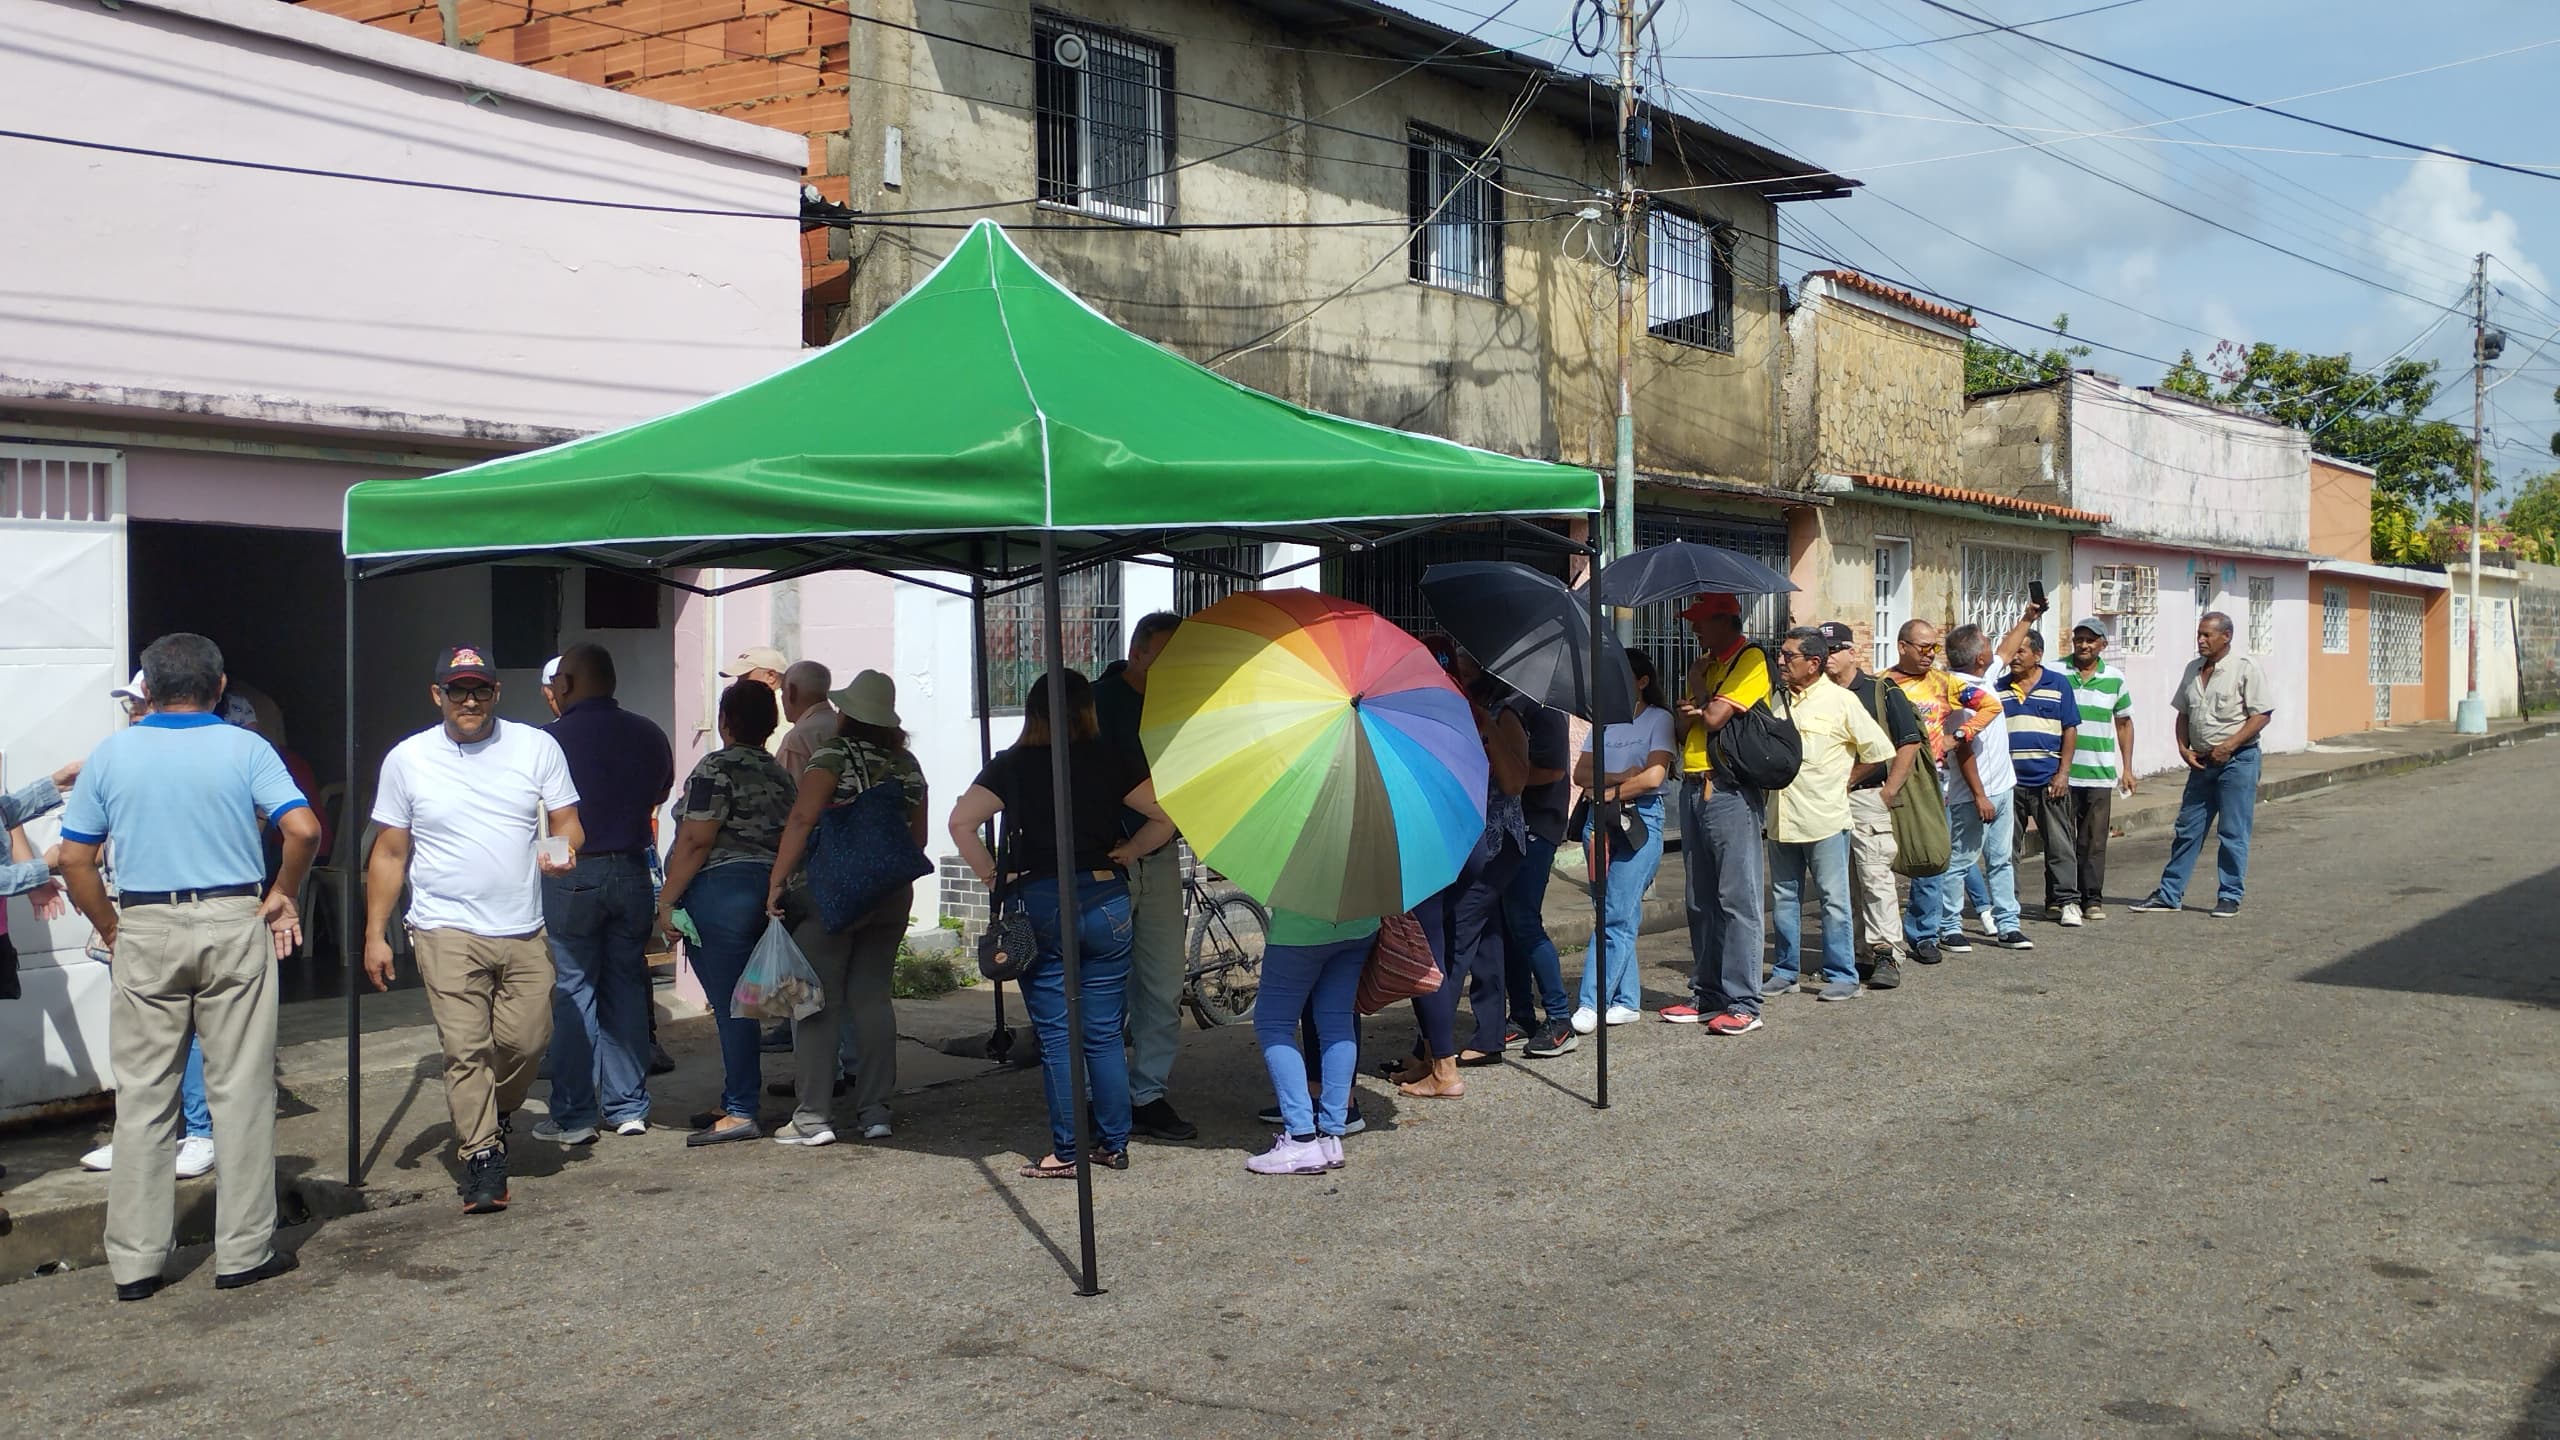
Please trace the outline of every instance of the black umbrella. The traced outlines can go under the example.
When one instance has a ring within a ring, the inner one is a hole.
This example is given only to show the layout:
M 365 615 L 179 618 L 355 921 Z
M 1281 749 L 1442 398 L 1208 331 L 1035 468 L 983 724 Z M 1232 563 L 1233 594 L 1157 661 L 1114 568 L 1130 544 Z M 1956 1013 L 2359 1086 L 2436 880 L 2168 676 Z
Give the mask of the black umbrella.
M 1676 541 L 1636 551 L 1602 568 L 1598 582 L 1600 602 L 1611 607 L 1630 608 L 1701 593 L 1756 594 L 1795 592 L 1798 588 L 1789 578 L 1763 563 L 1734 551 L 1696 542 Z
M 1426 569 L 1420 586 L 1441 626 L 1487 670 L 1534 701 L 1595 722 L 1622 724 L 1633 719 L 1635 681 L 1622 649 L 1608 645 L 1600 657 L 1598 708 L 1591 702 L 1591 627 L 1584 598 L 1554 578 L 1517 562 L 1459 562 L 1434 565 Z

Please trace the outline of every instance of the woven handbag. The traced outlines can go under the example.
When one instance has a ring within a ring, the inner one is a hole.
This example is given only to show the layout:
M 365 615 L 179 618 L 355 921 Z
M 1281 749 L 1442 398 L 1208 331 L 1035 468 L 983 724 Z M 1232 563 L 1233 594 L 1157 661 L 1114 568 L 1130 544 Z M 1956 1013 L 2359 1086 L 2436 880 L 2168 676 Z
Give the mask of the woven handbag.
M 1422 927 L 1409 912 L 1384 917 L 1359 977 L 1355 1002 L 1359 1014 L 1375 1014 L 1397 1002 L 1438 991 L 1444 978 Z
M 805 865 L 810 891 L 825 929 L 834 933 L 855 924 L 898 888 L 933 872 L 933 864 L 912 837 L 904 782 L 894 777 L 869 785 L 847 803 L 833 807 L 820 815 Z

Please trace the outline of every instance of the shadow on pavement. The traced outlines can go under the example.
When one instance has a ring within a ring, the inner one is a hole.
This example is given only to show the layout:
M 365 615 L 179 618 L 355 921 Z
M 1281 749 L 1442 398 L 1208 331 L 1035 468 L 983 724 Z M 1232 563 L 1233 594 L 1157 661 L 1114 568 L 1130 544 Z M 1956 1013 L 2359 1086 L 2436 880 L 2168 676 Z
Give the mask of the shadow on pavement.
M 2303 975 L 2309 983 L 2502 1000 L 2560 1009 L 2560 972 L 2551 963 L 2550 928 L 2560 913 L 2560 867 L 2448 911 L 2428 915 L 2392 937 Z M 2426 897 L 2441 893 L 2441 887 L 2414 880 L 2390 893 L 2412 910 L 2421 907 Z
M 2556 1356 L 2551 1364 L 2538 1379 L 2526 1399 L 2524 1411 L 2509 1435 L 2510 1440 L 2544 1440 L 2560 1432 L 2560 1356 Z

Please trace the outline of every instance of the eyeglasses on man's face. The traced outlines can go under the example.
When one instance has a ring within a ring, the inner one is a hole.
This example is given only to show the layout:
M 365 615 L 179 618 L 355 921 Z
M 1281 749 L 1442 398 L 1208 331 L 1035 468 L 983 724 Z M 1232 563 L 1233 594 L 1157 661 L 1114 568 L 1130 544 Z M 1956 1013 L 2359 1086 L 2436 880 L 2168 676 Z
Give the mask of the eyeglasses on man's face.
M 469 705 L 486 706 L 495 700 L 498 692 L 494 686 L 484 685 L 469 686 L 451 686 L 441 687 L 441 692 L 449 702 L 459 705 Z
M 1897 642 L 1900 647 L 1925 656 L 1933 656 L 1940 652 L 1943 645 L 1939 642 L 1924 642 L 1913 640 L 1902 640 Z

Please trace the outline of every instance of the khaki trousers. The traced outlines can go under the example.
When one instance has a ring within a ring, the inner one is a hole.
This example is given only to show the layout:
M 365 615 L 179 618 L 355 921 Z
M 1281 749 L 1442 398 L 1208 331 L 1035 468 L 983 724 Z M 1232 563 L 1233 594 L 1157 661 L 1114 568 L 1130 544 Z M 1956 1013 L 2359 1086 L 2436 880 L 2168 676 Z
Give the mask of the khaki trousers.
M 173 1239 L 180 1087 L 190 1027 L 202 1042 L 206 1088 L 219 1162 L 215 1234 L 217 1275 L 250 1270 L 270 1259 L 277 1218 L 275 1149 L 277 1000 L 272 943 L 253 896 L 124 909 L 114 946 L 109 1017 L 110 1066 L 116 1088 L 115 1163 L 110 1173 L 104 1243 L 114 1281 L 121 1284 L 161 1276 Z
M 451 928 L 412 930 L 411 940 L 445 1057 L 445 1076 L 458 1156 L 466 1158 L 501 1144 L 500 1117 L 520 1107 L 529 1092 L 551 1033 L 555 972 L 543 931 L 520 937 L 486 937 Z
M 814 903 L 801 898 L 790 909 L 792 938 L 820 981 L 823 1007 L 794 1025 L 795 1103 L 792 1122 L 804 1132 L 831 1127 L 834 1085 L 840 1067 L 842 1034 L 852 1034 L 856 1066 L 851 1097 L 858 1124 L 891 1123 L 890 1101 L 896 1091 L 898 1034 L 893 995 L 895 961 L 913 907 L 913 884 L 898 887 L 842 931 L 827 931 Z
M 1890 814 L 1876 788 L 1851 791 L 1851 888 L 1856 920 L 1857 951 L 1862 957 L 1884 947 L 1900 957 L 1904 952 L 1900 903 L 1892 863 L 1897 852 Z

